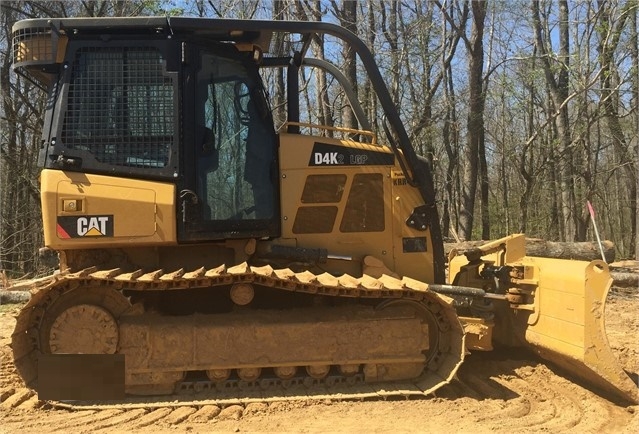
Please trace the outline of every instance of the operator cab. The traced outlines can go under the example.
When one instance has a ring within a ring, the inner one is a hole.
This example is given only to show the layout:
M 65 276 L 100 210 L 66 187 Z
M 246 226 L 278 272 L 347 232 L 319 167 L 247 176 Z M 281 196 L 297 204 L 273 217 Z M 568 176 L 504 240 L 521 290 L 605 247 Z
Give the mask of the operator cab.
M 58 37 L 65 57 L 48 70 L 35 69 L 36 77 L 49 86 L 49 99 L 52 109 L 47 111 L 41 164 L 45 168 L 84 173 L 167 182 L 175 185 L 177 242 L 211 241 L 220 239 L 276 237 L 280 235 L 277 136 L 259 72 L 260 50 L 258 46 L 229 38 L 228 33 L 175 33 L 164 21 L 162 29 L 152 27 L 131 29 L 126 32 L 114 32 L 105 27 L 73 19 L 83 26 L 53 31 L 54 38 Z M 25 51 L 36 37 L 24 34 Z M 117 24 L 130 22 L 118 19 Z

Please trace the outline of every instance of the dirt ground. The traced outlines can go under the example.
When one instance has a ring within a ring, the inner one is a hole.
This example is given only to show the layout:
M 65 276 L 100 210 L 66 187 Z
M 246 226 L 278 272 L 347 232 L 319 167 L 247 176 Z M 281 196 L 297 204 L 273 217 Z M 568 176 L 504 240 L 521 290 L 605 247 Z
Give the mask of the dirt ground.
M 437 392 L 436 396 L 423 399 L 410 399 L 347 401 L 332 400 L 264 403 L 221 407 L 213 405 L 177 407 L 165 406 L 150 408 L 87 410 L 79 411 L 55 408 L 37 399 L 33 392 L 23 387 L 12 364 L 9 343 L 19 305 L 0 306 L 0 354 L 1 358 L 0 391 L 0 433 L 76 432 L 145 433 L 275 432 L 315 433 L 320 432 L 360 432 L 365 433 L 410 432 L 504 432 L 639 433 L 639 406 L 618 405 L 563 377 L 553 368 L 526 354 L 496 352 L 470 355 L 461 368 L 457 379 Z M 635 294 L 610 295 L 606 311 L 606 320 L 609 342 L 625 370 L 636 379 L 639 372 L 639 296 Z

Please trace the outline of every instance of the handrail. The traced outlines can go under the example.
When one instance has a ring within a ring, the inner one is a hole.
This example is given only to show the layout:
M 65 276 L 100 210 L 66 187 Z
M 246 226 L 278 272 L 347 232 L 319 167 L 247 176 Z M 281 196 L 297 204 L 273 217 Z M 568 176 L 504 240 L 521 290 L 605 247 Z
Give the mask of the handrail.
M 371 131 L 355 129 L 344 127 L 339 127 L 323 125 L 308 123 L 287 121 L 280 127 L 280 131 L 284 130 L 290 125 L 311 128 L 315 128 L 332 131 L 335 131 L 353 134 L 363 135 L 371 137 L 371 145 L 375 145 L 378 146 L 375 133 Z

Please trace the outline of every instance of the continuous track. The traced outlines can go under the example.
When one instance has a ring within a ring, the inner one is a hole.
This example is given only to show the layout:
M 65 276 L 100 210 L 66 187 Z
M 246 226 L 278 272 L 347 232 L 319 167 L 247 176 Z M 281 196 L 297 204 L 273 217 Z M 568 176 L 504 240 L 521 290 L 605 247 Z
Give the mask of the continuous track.
M 437 348 L 431 356 L 421 376 L 411 381 L 376 383 L 365 383 L 361 374 L 351 376 L 332 374 L 322 379 L 300 376 L 285 380 L 275 377 L 262 377 L 254 381 L 229 380 L 216 383 L 208 381 L 184 381 L 178 384 L 175 395 L 171 396 L 175 406 L 192 405 L 247 403 L 321 398 L 343 399 L 386 398 L 393 396 L 427 395 L 451 381 L 464 357 L 464 333 L 450 300 L 430 291 L 425 283 L 408 278 L 399 279 L 385 275 L 377 279 L 366 275 L 358 279 L 348 275 L 336 277 L 327 273 L 316 275 L 310 272 L 295 273 L 288 269 L 274 269 L 269 266 L 252 267 L 244 263 L 230 268 L 223 266 L 212 269 L 201 268 L 190 273 L 180 269 L 166 274 L 161 269 L 147 274 L 141 271 L 125 272 L 119 269 L 101 270 L 90 268 L 74 273 L 58 275 L 31 292 L 32 298 L 18 315 L 15 330 L 11 338 L 16 368 L 27 385 L 33 388 L 37 386 L 37 361 L 42 351 L 38 330 L 45 311 L 64 293 L 75 288 L 102 286 L 121 291 L 170 291 L 194 288 L 212 288 L 241 283 L 247 283 L 292 292 L 330 296 L 387 300 L 410 300 L 424 306 L 435 320 L 439 335 Z M 106 408 L 140 406 L 151 408 L 155 399 L 130 397 L 124 403 L 106 404 L 91 403 L 91 407 Z M 124 315 L 139 313 L 139 307 L 133 304 Z M 168 406 L 166 398 L 157 398 L 157 407 Z M 73 406 L 85 406 L 90 404 L 77 403 Z

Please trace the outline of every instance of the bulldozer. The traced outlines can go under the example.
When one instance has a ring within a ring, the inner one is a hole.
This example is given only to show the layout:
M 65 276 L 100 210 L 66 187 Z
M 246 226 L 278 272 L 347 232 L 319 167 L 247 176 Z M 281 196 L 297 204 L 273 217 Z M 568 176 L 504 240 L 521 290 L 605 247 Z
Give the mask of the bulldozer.
M 612 398 L 637 403 L 637 386 L 614 358 L 604 331 L 604 305 L 611 282 L 607 263 L 526 257 L 524 235 L 512 235 L 471 250 L 445 255 L 430 164 L 416 153 L 374 57 L 366 44 L 350 31 L 331 23 L 170 17 L 32 19 L 17 22 L 12 29 L 13 69 L 44 88 L 47 98 L 39 162 L 44 244 L 59 254 L 60 271 L 36 289 L 18 316 L 11 343 L 15 365 L 26 385 L 40 391 L 53 379 L 99 391 L 105 377 L 127 395 L 170 395 L 186 390 L 215 393 L 287 390 L 339 387 L 343 397 L 429 395 L 452 380 L 467 354 L 503 346 L 530 350 Z M 339 84 L 358 122 L 358 128 L 302 122 L 300 76 L 306 68 L 325 71 Z M 310 56 L 312 40 L 328 37 L 340 48 L 353 50 L 377 99 L 379 121 L 368 119 L 348 79 L 335 64 Z M 284 92 L 285 121 L 276 128 L 267 78 L 277 76 Z M 71 393 L 62 392 L 61 399 L 78 399 Z

